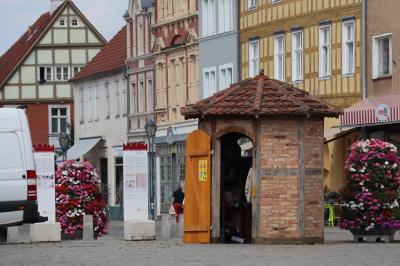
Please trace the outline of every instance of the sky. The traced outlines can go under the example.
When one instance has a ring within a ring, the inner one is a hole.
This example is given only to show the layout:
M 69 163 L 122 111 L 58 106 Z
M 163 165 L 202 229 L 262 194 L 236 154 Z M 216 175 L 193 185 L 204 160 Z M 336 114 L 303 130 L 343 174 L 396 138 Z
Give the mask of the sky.
M 50 0 L 0 0 L 0 55 L 7 51 L 8 49 L 41 15 L 50 10 Z M 75 4 L 88 19 L 104 37 L 105 39 L 110 40 L 120 29 L 125 23 L 122 17 L 128 7 L 128 0 L 72 0 Z

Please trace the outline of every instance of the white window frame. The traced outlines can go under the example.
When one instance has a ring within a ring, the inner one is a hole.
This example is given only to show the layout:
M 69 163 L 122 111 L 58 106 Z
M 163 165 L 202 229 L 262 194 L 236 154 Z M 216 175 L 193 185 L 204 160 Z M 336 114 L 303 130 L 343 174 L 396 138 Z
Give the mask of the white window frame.
M 259 74 L 260 68 L 260 60 L 259 55 L 260 57 L 260 52 L 259 39 L 254 39 L 256 40 L 251 40 L 249 43 L 249 76 L 250 78 L 255 76 Z M 257 53 L 255 56 L 253 53 L 254 50 L 258 52 Z M 254 45 L 256 49 L 252 49 Z M 255 68 L 253 67 L 256 66 Z
M 119 80 L 115 80 L 114 83 L 115 87 L 114 90 L 116 103 L 115 108 L 116 113 L 116 117 L 119 117 L 121 112 L 121 107 L 120 100 L 121 102 L 120 96 L 121 98 L 120 83 L 119 85 L 120 81 Z
M 126 115 L 127 113 L 127 93 L 126 82 L 128 82 L 124 79 L 120 81 L 122 81 L 121 94 L 121 109 L 122 115 Z M 145 104 L 144 102 L 143 104 Z
M 97 121 L 99 120 L 99 112 L 100 100 L 99 89 L 99 85 L 97 82 L 93 88 L 92 87 L 93 91 L 93 108 L 94 120 Z
M 44 65 L 45 66 L 41 65 L 43 66 L 39 66 L 38 71 L 38 80 L 41 81 L 40 76 L 40 69 L 43 68 L 44 68 L 45 73 L 44 74 L 46 78 L 45 81 L 53 81 L 54 79 L 53 70 L 53 66 L 47 65 L 48 66 Z M 50 70 L 50 76 L 49 75 L 48 70 Z M 48 77 L 49 77 L 51 78 L 49 80 Z
M 55 66 L 55 81 L 60 82 L 68 81 L 70 78 L 70 66 L 66 65 L 59 65 Z M 59 80 L 58 75 L 58 69 L 62 70 L 61 71 L 61 77 Z M 67 70 L 67 73 L 65 73 L 65 70 Z
M 292 32 L 292 82 L 295 82 L 294 83 L 303 81 L 304 76 L 304 48 L 303 50 L 304 44 L 304 35 L 303 30 L 297 30 Z M 297 47 L 297 44 L 296 39 L 299 35 L 301 39 L 300 43 L 300 47 Z M 299 58 L 296 56 L 299 55 Z
M 256 0 L 248 0 L 248 10 L 256 9 L 257 7 L 258 1 Z
M 329 24 L 327 25 L 321 25 L 319 28 L 319 78 L 322 79 L 327 79 L 331 78 L 331 38 L 332 32 L 331 25 Z M 322 38 L 324 30 L 328 30 L 328 41 L 327 43 L 323 43 L 323 38 Z M 327 51 L 327 55 L 326 62 L 324 62 L 323 51 L 326 46 Z M 326 73 L 323 71 L 325 63 L 327 68 Z
M 79 117 L 80 123 L 84 123 L 84 112 L 85 114 L 84 109 L 85 106 L 84 101 L 85 103 L 84 89 L 83 87 L 80 87 L 79 90 L 80 103 L 79 108 Z
M 283 32 L 282 34 L 278 34 L 274 36 L 274 79 L 284 81 L 285 79 L 285 66 L 286 54 L 285 39 L 285 35 Z M 279 49 L 278 42 L 282 41 L 282 51 L 278 51 L 278 47 Z M 282 65 L 279 65 L 279 58 L 282 57 Z M 278 75 L 280 74 L 280 72 L 276 70 L 280 69 L 282 76 Z
M 228 88 L 232 83 L 233 85 L 233 75 L 234 71 L 233 67 L 233 63 L 228 63 L 230 64 L 226 64 L 219 66 L 219 90 L 222 90 Z M 227 78 L 226 74 L 229 69 L 231 70 L 231 78 L 230 83 L 227 79 Z M 223 72 L 225 71 L 225 76 L 223 76 Z
M 52 117 L 53 119 L 52 113 L 52 109 L 57 109 L 66 108 L 66 121 L 67 125 L 71 123 L 70 118 L 70 106 L 68 105 L 49 105 L 48 108 L 49 134 L 52 135 L 57 135 L 61 134 L 60 128 L 61 130 L 60 118 L 62 118 L 64 117 L 59 114 L 57 115 L 58 121 L 58 132 L 56 133 L 52 132 Z M 68 134 L 70 133 L 67 127 L 66 129 L 66 133 Z
M 73 77 L 79 73 L 82 69 L 84 66 L 82 65 L 73 65 L 71 68 L 71 73 L 72 77 Z M 78 71 L 78 72 L 75 73 L 75 70 L 77 67 Z
M 70 20 L 71 18 L 70 26 L 73 27 L 79 27 L 80 26 L 80 22 L 78 17 L 71 17 Z M 76 20 L 77 24 L 75 26 L 74 24 L 74 20 Z
M 355 70 L 355 21 L 353 20 L 349 20 L 347 21 L 343 21 L 342 26 L 342 75 L 345 76 L 353 75 Z M 348 37 L 348 28 L 349 24 L 351 26 L 352 34 L 349 40 Z M 352 58 L 350 58 L 350 49 L 348 48 L 351 43 L 352 45 Z M 351 65 L 349 64 L 351 61 Z
M 67 18 L 65 17 L 60 17 L 58 21 L 58 27 L 67 27 Z M 64 23 L 64 25 L 61 24 L 62 20 Z
M 280 3 L 283 1 L 281 0 L 272 0 L 272 4 Z
M 392 33 L 387 33 L 385 34 L 384 34 L 373 36 L 373 45 L 372 43 L 373 51 L 373 79 L 388 77 L 392 76 L 392 64 L 393 60 L 392 43 Z M 380 53 L 378 50 L 378 42 L 380 39 L 384 39 L 385 38 L 389 38 L 389 58 L 388 62 L 389 66 L 389 74 L 380 74 L 379 71 L 379 57 Z
M 212 96 L 217 90 L 216 78 L 217 79 L 216 67 L 209 67 L 203 69 L 203 73 L 202 78 L 203 76 L 203 83 L 202 81 L 203 86 L 202 91 L 202 95 L 203 99 Z M 213 72 L 214 74 L 214 84 L 211 84 L 210 81 L 210 76 Z M 208 76 L 207 82 L 206 80 L 207 74 Z M 211 86 L 210 85 L 210 84 L 214 86 L 213 87 Z
M 221 1 L 219 0 L 202 0 L 202 19 L 203 17 L 202 24 L 202 36 L 205 37 L 211 36 L 215 35 L 216 31 L 216 23 L 217 19 L 216 8 L 216 1 Z
M 217 16 L 218 20 L 218 33 L 222 33 L 232 31 L 233 29 L 233 17 L 234 19 L 233 10 L 233 0 L 218 0 L 218 12 Z
M 108 119 L 110 118 L 110 108 L 111 110 L 110 105 L 111 101 L 110 100 L 110 84 L 107 80 L 105 83 L 105 90 L 106 106 L 106 114 L 105 118 Z

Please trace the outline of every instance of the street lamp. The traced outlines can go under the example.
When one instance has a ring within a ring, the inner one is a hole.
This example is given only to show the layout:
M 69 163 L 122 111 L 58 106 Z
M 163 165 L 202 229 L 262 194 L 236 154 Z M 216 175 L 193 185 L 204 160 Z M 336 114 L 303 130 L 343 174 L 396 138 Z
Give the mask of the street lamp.
M 154 172 L 154 167 L 155 163 L 154 162 L 155 156 L 154 139 L 156 134 L 157 128 L 157 126 L 155 122 L 151 119 L 146 122 L 145 129 L 146 134 L 148 139 L 149 145 L 148 160 L 149 158 L 149 185 L 150 183 L 149 190 L 149 216 L 151 216 L 153 221 L 154 219 L 155 221 L 156 215 L 155 209 L 156 205 L 156 192 L 155 194 L 156 188 L 156 181 Z
M 67 160 L 66 159 L 67 151 L 69 149 L 70 145 L 70 138 L 69 134 L 65 133 L 61 133 L 59 137 L 59 140 L 60 146 L 62 150 L 63 157 L 63 161 Z

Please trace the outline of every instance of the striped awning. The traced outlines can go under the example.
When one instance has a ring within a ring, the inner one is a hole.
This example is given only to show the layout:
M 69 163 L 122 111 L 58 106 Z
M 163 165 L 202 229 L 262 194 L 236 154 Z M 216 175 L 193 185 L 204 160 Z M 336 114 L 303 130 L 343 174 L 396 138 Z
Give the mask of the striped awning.
M 341 126 L 352 126 L 363 125 L 376 124 L 393 123 L 400 122 L 400 95 L 387 95 L 387 96 L 367 98 L 368 99 L 363 100 L 344 110 L 344 113 L 340 117 Z

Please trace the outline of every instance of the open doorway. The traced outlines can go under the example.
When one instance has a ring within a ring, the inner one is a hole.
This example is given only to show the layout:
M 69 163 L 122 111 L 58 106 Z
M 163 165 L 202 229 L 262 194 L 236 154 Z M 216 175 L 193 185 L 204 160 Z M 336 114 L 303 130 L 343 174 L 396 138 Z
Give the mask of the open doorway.
M 246 184 L 250 184 L 251 191 L 251 184 L 249 172 L 252 167 L 253 162 L 252 157 L 252 143 L 250 139 L 243 134 L 235 133 L 230 133 L 225 135 L 221 139 L 221 172 L 220 201 L 221 211 L 220 215 L 221 219 L 220 224 L 220 241 L 226 243 L 251 243 L 252 213 L 252 207 L 251 200 L 245 192 Z

